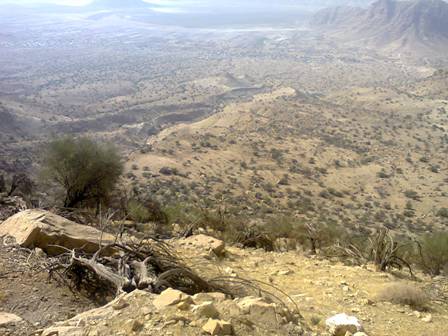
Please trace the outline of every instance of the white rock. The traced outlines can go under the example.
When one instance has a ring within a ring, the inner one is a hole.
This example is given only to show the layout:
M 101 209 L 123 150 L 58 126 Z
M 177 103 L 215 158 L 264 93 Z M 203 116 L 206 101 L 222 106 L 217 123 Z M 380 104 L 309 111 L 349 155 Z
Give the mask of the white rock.
M 426 316 L 422 318 L 422 321 L 429 323 L 432 322 L 432 316 L 433 315 L 430 314 L 426 315 Z
M 326 320 L 326 326 L 330 334 L 334 336 L 345 336 L 346 332 L 354 333 L 363 331 L 363 329 L 357 318 L 353 316 L 349 316 L 343 312 L 342 314 L 338 314 L 331 317 Z

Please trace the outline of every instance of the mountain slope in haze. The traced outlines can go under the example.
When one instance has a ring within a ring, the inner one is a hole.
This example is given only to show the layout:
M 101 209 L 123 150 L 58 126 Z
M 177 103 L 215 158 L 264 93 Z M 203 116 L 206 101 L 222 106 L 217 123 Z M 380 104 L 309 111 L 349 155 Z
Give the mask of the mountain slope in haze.
M 442 54 L 448 50 L 448 3 L 441 0 L 427 0 L 407 1 L 381 0 L 374 3 L 367 9 L 344 7 L 329 8 L 318 12 L 313 19 L 313 24 L 326 30 L 331 33 L 350 41 L 364 40 L 368 45 L 384 48 L 389 51 L 410 52 L 421 55 Z

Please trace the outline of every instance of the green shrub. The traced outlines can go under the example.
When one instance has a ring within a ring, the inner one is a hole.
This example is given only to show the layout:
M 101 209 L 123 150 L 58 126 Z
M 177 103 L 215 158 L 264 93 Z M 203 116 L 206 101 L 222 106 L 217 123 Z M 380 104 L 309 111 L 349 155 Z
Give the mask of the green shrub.
M 139 202 L 135 200 L 131 200 L 128 204 L 127 209 L 129 218 L 134 221 L 140 223 L 145 223 L 149 221 L 150 219 L 150 213 L 148 209 L 142 204 Z
M 419 196 L 417 192 L 413 190 L 406 190 L 404 193 L 406 197 L 414 200 L 419 200 L 420 197 Z
M 430 234 L 426 235 L 418 242 L 419 258 L 419 263 L 423 270 L 427 273 L 435 276 L 440 274 L 442 270 L 448 267 L 448 232 L 437 232 Z
M 437 216 L 439 217 L 448 218 L 448 208 L 442 208 L 437 212 Z
M 70 137 L 66 137 L 52 141 L 48 145 L 42 163 L 42 176 L 49 181 L 59 185 L 65 192 L 63 207 L 72 208 L 89 202 L 95 202 L 97 206 L 101 201 L 106 200 L 114 188 L 123 171 L 123 165 L 122 160 L 116 148 L 109 144 L 99 144 L 87 138 L 81 138 L 77 139 Z

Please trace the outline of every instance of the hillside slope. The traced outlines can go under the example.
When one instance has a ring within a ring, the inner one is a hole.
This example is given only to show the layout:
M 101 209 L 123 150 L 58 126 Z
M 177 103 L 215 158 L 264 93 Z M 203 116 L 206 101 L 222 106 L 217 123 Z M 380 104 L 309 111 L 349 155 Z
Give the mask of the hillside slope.
M 357 88 L 335 92 L 319 99 L 305 95 L 293 89 L 285 87 L 253 97 L 252 101 L 227 105 L 222 111 L 199 122 L 171 127 L 149 140 L 147 152 L 134 154 L 129 160 L 129 177 L 134 185 L 159 198 L 165 204 L 184 202 L 198 204 L 203 206 L 225 204 L 230 213 L 260 218 L 289 216 L 301 219 L 336 223 L 359 231 L 382 224 L 403 232 L 420 232 L 447 225 L 446 219 L 437 216 L 438 211 L 447 205 L 448 191 L 446 180 L 447 165 L 446 156 L 448 140 L 446 136 L 448 101 L 435 96 L 419 96 L 411 92 L 411 88 Z
M 409 1 L 379 0 L 371 5 L 368 9 L 341 7 L 325 9 L 317 13 L 313 20 L 315 26 L 320 27 L 345 39 L 353 41 L 361 40 L 372 46 L 384 48 L 389 51 L 410 52 L 418 54 L 442 54 L 448 50 L 448 3 L 441 0 L 423 0 Z

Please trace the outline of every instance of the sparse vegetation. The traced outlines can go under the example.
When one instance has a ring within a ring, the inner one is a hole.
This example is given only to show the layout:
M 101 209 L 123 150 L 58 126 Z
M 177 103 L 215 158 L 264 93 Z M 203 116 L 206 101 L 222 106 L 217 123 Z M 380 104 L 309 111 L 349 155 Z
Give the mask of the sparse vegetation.
M 395 283 L 397 284 L 390 285 L 382 289 L 378 295 L 378 299 L 382 301 L 387 301 L 395 304 L 406 305 L 410 306 L 414 309 L 423 311 L 426 310 L 430 300 L 427 294 L 420 289 L 413 285 L 405 283 Z

